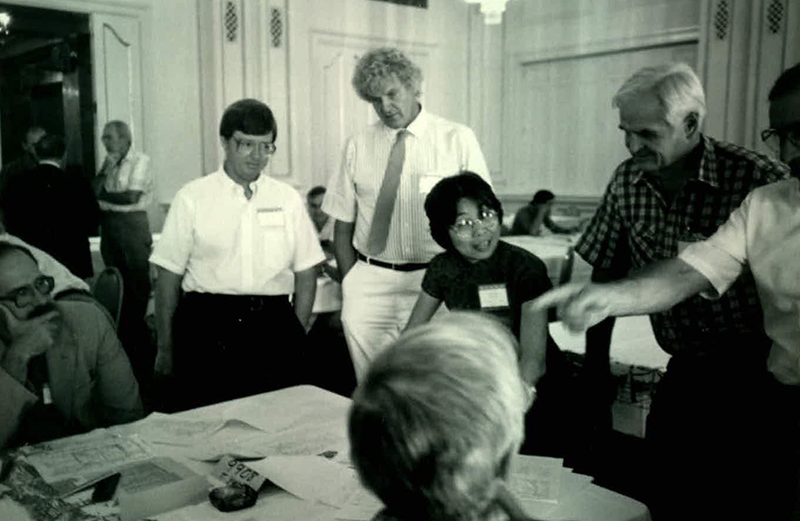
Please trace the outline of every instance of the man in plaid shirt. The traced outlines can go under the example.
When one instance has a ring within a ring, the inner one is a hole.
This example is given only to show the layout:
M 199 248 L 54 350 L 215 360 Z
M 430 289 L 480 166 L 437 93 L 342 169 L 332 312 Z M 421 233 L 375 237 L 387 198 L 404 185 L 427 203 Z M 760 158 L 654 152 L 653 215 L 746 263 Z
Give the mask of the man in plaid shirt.
M 631 156 L 616 169 L 597 211 L 575 250 L 594 267 L 593 281 L 608 280 L 662 259 L 674 257 L 688 245 L 711 236 L 754 188 L 787 177 L 788 167 L 763 155 L 707 137 L 700 132 L 705 112 L 704 93 L 699 80 L 688 64 L 675 63 L 641 69 L 624 83 L 612 100 L 620 112 L 620 128 Z M 721 299 L 710 301 L 697 296 L 649 317 L 659 346 L 672 355 L 667 372 L 656 391 L 647 422 L 647 440 L 655 473 L 647 483 L 650 505 L 655 519 L 691 518 L 728 518 L 723 512 L 732 497 L 753 495 L 742 487 L 753 483 L 742 477 L 756 460 L 740 447 L 758 447 L 764 439 L 753 419 L 758 407 L 752 398 L 752 385 L 766 374 L 765 360 L 771 343 L 763 332 L 762 312 L 752 275 L 741 277 Z M 587 332 L 587 364 L 607 363 L 611 322 L 605 321 Z M 744 505 L 740 501 L 731 515 L 738 519 Z

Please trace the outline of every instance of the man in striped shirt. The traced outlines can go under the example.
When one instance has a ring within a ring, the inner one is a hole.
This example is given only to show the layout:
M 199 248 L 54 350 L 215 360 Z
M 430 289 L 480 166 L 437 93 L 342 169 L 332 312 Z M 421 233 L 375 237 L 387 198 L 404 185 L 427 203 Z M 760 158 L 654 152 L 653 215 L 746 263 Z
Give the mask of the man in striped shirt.
M 421 70 L 398 49 L 382 48 L 370 51 L 358 61 L 352 82 L 357 94 L 375 108 L 379 121 L 352 136 L 346 143 L 340 170 L 329 182 L 322 210 L 335 219 L 334 248 L 338 266 L 345 277 L 342 283 L 343 299 L 342 320 L 357 379 L 362 379 L 370 362 L 404 327 L 418 295 L 425 269 L 431 258 L 442 250 L 431 238 L 423 206 L 426 195 L 439 180 L 469 169 L 489 181 L 488 167 L 474 133 L 468 127 L 428 113 L 419 103 Z

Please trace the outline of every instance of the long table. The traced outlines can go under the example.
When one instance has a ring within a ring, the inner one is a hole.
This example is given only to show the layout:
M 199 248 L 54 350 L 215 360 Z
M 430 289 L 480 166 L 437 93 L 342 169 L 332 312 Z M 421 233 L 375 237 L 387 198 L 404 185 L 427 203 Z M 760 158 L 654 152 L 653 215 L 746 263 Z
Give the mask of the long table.
M 176 414 L 170 417 L 189 420 L 239 419 L 263 430 L 274 431 L 279 438 L 283 432 L 282 442 L 270 445 L 278 454 L 304 454 L 312 456 L 322 453 L 336 461 L 346 461 L 349 454 L 346 423 L 350 400 L 343 397 L 315 387 L 306 385 L 289 388 L 222 403 Z M 339 511 L 335 507 L 300 499 L 274 486 L 263 488 L 254 507 L 234 513 L 221 514 L 206 500 L 160 515 L 147 517 L 161 521 L 245 520 L 335 520 Z M 648 509 L 642 503 L 590 483 L 576 493 L 562 498 L 558 506 L 540 518 L 549 520 L 646 521 L 650 519 Z M 170 457 L 202 475 L 210 473 L 215 464 L 188 458 L 189 449 L 168 445 L 152 444 L 154 454 Z M 148 418 L 136 423 L 109 429 L 115 436 L 144 435 L 155 420 Z M 12 512 L 17 517 L 21 510 L 6 500 L 0 502 L 0 519 L 25 519 L 7 516 Z M 240 433 L 227 434 L 232 442 L 252 431 L 251 427 L 243 426 Z M 313 480 L 318 476 L 308 475 L 307 480 Z

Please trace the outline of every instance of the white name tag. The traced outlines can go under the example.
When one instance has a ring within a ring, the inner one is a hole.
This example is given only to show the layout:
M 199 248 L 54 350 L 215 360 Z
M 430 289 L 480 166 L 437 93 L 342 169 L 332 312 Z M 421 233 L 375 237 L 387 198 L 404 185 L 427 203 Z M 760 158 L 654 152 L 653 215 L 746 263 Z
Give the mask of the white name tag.
M 444 176 L 432 174 L 427 174 L 419 177 L 419 194 L 425 194 L 429 193 L 436 184 L 444 178 Z
M 259 224 L 264 227 L 283 226 L 284 224 L 284 212 L 282 208 L 259 208 L 257 211 L 257 216 Z
M 489 285 L 483 285 L 479 286 L 479 296 L 480 304 L 482 309 L 489 309 L 504 308 L 509 306 L 508 297 L 505 284 L 491 284 Z

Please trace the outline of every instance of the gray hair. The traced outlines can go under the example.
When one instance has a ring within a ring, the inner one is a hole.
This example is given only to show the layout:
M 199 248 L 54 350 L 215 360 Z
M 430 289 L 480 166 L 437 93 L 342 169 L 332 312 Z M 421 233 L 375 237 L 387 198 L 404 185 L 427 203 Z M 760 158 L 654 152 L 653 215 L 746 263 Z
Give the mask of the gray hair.
M 352 84 L 358 95 L 365 101 L 372 102 L 376 97 L 380 96 L 383 84 L 394 75 L 407 88 L 418 95 L 422 78 L 422 70 L 409 60 L 403 52 L 395 48 L 378 48 L 370 51 L 359 59 L 352 78 Z
M 702 125 L 706 112 L 704 90 L 698 77 L 690 66 L 682 62 L 673 62 L 656 66 L 642 68 L 625 81 L 612 100 L 612 107 L 618 108 L 626 104 L 632 99 L 648 93 L 655 95 L 664 111 L 664 119 L 673 126 L 679 126 L 688 113 L 695 112 L 698 116 L 698 127 Z
M 510 332 L 492 318 L 474 313 L 454 312 L 441 319 L 408 331 L 376 358 L 354 395 L 349 420 L 352 459 L 364 485 L 381 498 L 391 514 L 407 519 L 468 520 L 484 519 L 496 513 L 495 497 L 498 483 L 507 476 L 511 457 L 519 450 L 523 436 L 526 393 L 517 363 L 517 344 Z
M 128 145 L 132 145 L 132 137 L 129 126 L 124 121 L 118 120 L 112 120 L 107 123 L 106 127 L 114 128 L 118 136 L 122 137 L 127 141 Z

